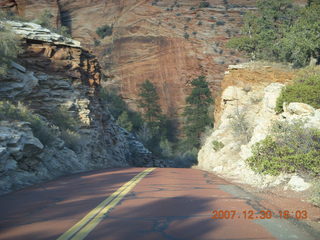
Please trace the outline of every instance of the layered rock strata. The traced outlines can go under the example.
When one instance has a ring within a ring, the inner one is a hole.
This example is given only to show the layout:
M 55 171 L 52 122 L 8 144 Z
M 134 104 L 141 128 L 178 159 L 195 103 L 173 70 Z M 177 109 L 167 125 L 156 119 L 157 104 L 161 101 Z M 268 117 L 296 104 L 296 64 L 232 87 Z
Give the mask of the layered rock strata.
M 0 78 L 0 101 L 9 101 L 16 104 L 21 103 L 31 111 L 34 116 L 38 116 L 54 133 L 54 139 L 49 143 L 40 142 L 34 135 L 28 122 L 15 121 L 15 122 L 2 121 L 0 125 L 0 194 L 30 184 L 68 173 L 100 168 L 115 167 L 121 167 L 133 165 L 140 166 L 153 165 L 154 161 L 150 152 L 129 133 L 115 124 L 112 116 L 106 107 L 102 105 L 98 94 L 101 80 L 100 65 L 95 57 L 76 42 L 49 32 L 37 25 L 27 23 L 7 22 L 22 39 L 23 46 L 25 51 L 19 58 L 19 64 L 14 62 L 8 75 Z M 60 119 L 61 126 L 55 125 L 58 111 L 63 111 L 77 122 L 71 132 L 63 127 L 67 119 Z

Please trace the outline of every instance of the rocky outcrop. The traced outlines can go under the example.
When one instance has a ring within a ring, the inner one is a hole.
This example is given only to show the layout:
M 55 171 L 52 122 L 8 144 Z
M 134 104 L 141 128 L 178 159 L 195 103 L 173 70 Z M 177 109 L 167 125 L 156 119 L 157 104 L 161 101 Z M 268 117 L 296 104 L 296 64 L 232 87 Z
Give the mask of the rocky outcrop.
M 198 155 L 199 168 L 212 171 L 219 175 L 229 178 L 235 181 L 252 185 L 261 188 L 275 186 L 281 183 L 288 183 L 287 187 L 296 190 L 305 190 L 310 184 L 302 182 L 300 178 L 291 174 L 283 174 L 277 177 L 257 174 L 250 169 L 244 161 L 252 155 L 252 146 L 256 143 L 264 139 L 270 132 L 270 126 L 275 121 L 280 121 L 293 122 L 297 120 L 303 121 L 306 127 L 320 128 L 320 109 L 317 110 L 306 104 L 300 103 L 291 103 L 285 107 L 283 114 L 276 114 L 275 110 L 276 100 L 280 94 L 281 90 L 285 85 L 279 82 L 286 82 L 294 75 L 294 73 L 283 69 L 283 74 L 277 74 L 275 79 L 269 78 L 270 73 L 279 73 L 279 69 L 269 66 L 267 72 L 263 69 L 259 71 L 256 67 L 249 68 L 252 64 L 245 67 L 232 68 L 226 75 L 226 79 L 230 79 L 230 76 L 238 76 L 236 86 L 227 86 L 222 94 L 219 108 L 221 112 L 218 124 L 211 135 L 206 140 Z M 234 131 L 234 121 L 237 120 L 246 129 L 247 135 L 242 137 Z M 265 81 L 255 81 L 250 80 L 254 73 L 259 80 L 265 76 Z M 218 149 L 213 146 L 215 141 L 221 142 L 223 147 Z M 280 81 L 279 76 L 285 77 Z
M 61 36 L 56 38 L 56 33 L 52 34 L 38 26 L 21 23 L 10 23 L 21 38 L 25 51 L 19 58 L 19 64 L 14 62 L 8 75 L 0 78 L 0 101 L 9 101 L 13 103 L 22 103 L 32 114 L 40 119 L 46 124 L 46 128 L 50 128 L 54 136 L 49 143 L 41 142 L 31 130 L 30 123 L 21 121 L 11 122 L 2 121 L 0 125 L 0 193 L 4 193 L 30 184 L 68 173 L 100 168 L 129 166 L 134 165 L 139 166 L 156 164 L 150 152 L 130 134 L 115 124 L 113 118 L 106 107 L 101 104 L 99 97 L 99 92 L 101 76 L 99 63 L 95 57 L 70 39 L 66 39 Z M 75 123 L 72 129 L 64 127 L 68 119 L 63 116 L 69 116 Z M 58 114 L 63 110 L 65 115 Z

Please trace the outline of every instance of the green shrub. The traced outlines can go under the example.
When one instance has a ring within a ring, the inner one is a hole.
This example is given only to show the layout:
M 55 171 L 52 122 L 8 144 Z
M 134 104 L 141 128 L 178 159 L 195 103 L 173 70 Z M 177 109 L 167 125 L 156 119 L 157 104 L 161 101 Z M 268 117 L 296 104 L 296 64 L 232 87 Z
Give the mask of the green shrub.
M 185 32 L 184 34 L 184 38 L 187 39 L 189 39 L 189 34 Z
M 60 138 L 64 141 L 66 146 L 76 152 L 79 152 L 85 140 L 83 138 L 80 134 L 74 131 L 67 129 L 62 129 L 61 132 Z
M 54 15 L 50 12 L 51 11 L 47 9 L 43 11 L 38 18 L 34 20 L 35 23 L 41 25 L 42 27 L 50 29 L 53 28 L 52 23 Z
M 302 67 L 308 65 L 312 57 L 319 60 L 320 38 L 319 34 L 320 28 L 320 23 L 319 19 L 320 11 L 320 3 L 311 6 L 299 7 L 293 4 L 293 0 L 258 0 L 257 5 L 258 11 L 246 13 L 242 30 L 242 36 L 232 39 L 228 44 L 229 47 L 234 48 L 247 53 L 253 59 L 261 59 L 265 60 L 287 62 L 292 63 L 294 67 Z
M 54 20 L 54 16 L 51 12 L 50 10 L 46 9 L 41 13 L 39 17 L 32 21 L 35 23 L 41 25 L 41 26 L 50 30 L 53 32 L 54 32 L 68 38 L 71 38 L 71 34 L 70 30 L 67 26 L 63 26 L 59 27 L 58 28 L 53 25 Z
M 217 26 L 221 26 L 225 25 L 225 21 L 221 20 L 222 21 L 217 21 L 216 24 Z
M 202 1 L 201 3 L 200 1 L 199 8 L 206 8 L 210 7 L 210 3 L 205 1 Z
M 305 72 L 305 77 L 300 77 L 296 79 L 294 83 L 285 87 L 282 91 L 276 103 L 276 107 L 275 111 L 279 113 L 283 111 L 283 106 L 284 102 L 288 103 L 295 102 L 300 102 L 308 104 L 312 106 L 317 109 L 320 108 L 320 73 L 311 74 L 306 72 L 307 71 L 312 69 L 308 68 Z
M 18 15 L 11 11 L 1 10 L 0 8 L 0 20 L 4 20 L 19 21 L 26 21 L 28 20 Z
M 212 140 L 212 145 L 214 150 L 217 151 L 221 150 L 224 146 L 224 144 L 222 142 L 214 140 L 213 142 Z
M 236 111 L 234 115 L 230 116 L 230 123 L 233 133 L 233 135 L 243 141 L 243 143 L 246 143 L 250 141 L 252 134 L 252 130 L 250 127 L 250 125 L 246 118 L 245 113 L 244 111 L 240 112 L 237 108 Z
M 61 107 L 55 109 L 50 116 L 50 119 L 53 124 L 57 126 L 61 129 L 66 130 L 75 130 L 79 128 L 79 125 L 77 121 L 65 107 Z
M 118 117 L 117 122 L 118 125 L 130 132 L 132 132 L 133 128 L 133 124 L 129 117 L 129 115 L 127 111 L 123 111 L 121 115 Z
M 62 26 L 56 30 L 57 33 L 65 37 L 70 38 L 72 37 L 70 31 L 70 29 L 66 26 Z
M 22 52 L 22 48 L 20 46 L 19 40 L 15 34 L 8 30 L 3 27 L 0 26 L 0 76 L 1 76 L 5 75 L 8 71 L 10 67 L 11 61 L 15 60 L 17 58 L 18 54 Z
M 161 152 L 161 156 L 166 157 L 164 158 L 169 158 L 173 156 L 173 144 L 169 141 L 167 140 L 169 139 L 162 139 L 160 142 L 159 147 L 160 145 Z
M 254 171 L 265 174 L 278 175 L 282 172 L 290 173 L 297 172 L 301 172 L 316 175 L 320 175 L 320 129 L 304 128 L 302 123 L 298 122 L 290 124 L 282 122 L 275 122 L 272 129 L 272 134 L 262 141 L 253 146 L 253 156 L 247 159 L 247 162 Z
M 113 26 L 105 25 L 102 26 L 98 28 L 97 28 L 96 32 L 99 36 L 102 39 L 106 37 L 107 36 L 111 36 L 113 32 Z
M 319 207 L 320 207 L 320 179 L 316 179 L 318 180 L 314 181 L 312 189 L 312 193 L 313 193 L 311 197 L 311 202 L 315 205 Z
M 52 143 L 55 138 L 53 132 L 41 118 L 37 115 L 31 112 L 28 108 L 21 104 L 19 104 L 16 106 L 8 102 L 0 102 L 0 120 L 11 121 L 22 121 L 29 122 L 34 135 L 36 137 L 45 145 L 48 145 Z

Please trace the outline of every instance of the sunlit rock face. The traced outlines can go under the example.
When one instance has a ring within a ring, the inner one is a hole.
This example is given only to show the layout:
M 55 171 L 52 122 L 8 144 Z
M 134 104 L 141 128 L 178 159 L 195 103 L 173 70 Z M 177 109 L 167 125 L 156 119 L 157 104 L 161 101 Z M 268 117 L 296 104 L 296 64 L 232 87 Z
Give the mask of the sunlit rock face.
M 305 127 L 317 128 L 320 129 L 320 109 L 315 109 L 309 105 L 302 103 L 295 103 L 285 104 L 283 113 L 277 114 L 275 110 L 277 100 L 284 86 L 293 80 L 296 73 L 294 70 L 276 64 L 258 63 L 252 63 L 230 66 L 222 83 L 222 93 L 220 98 L 216 102 L 216 123 L 215 128 L 211 135 L 208 137 L 198 153 L 198 167 L 204 170 L 211 171 L 217 174 L 241 183 L 249 184 L 260 188 L 276 186 L 280 184 L 286 184 L 285 187 L 290 188 L 296 191 L 301 191 L 307 189 L 310 185 L 302 180 L 296 181 L 297 177 L 293 174 L 282 174 L 279 176 L 261 175 L 256 173 L 247 165 L 245 160 L 252 156 L 252 147 L 258 142 L 264 139 L 270 134 L 270 130 L 273 122 L 280 121 L 291 123 L 298 121 L 302 121 Z M 242 137 L 234 131 L 234 119 L 246 126 L 248 135 Z M 220 149 L 215 149 L 214 142 L 219 142 L 223 144 Z

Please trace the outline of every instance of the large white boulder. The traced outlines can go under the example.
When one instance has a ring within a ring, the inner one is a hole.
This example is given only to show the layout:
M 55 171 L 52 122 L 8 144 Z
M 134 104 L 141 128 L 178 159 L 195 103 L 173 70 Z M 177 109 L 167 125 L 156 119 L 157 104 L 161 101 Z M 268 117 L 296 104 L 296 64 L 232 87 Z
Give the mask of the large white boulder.
M 304 191 L 310 188 L 311 186 L 311 184 L 307 182 L 302 178 L 298 176 L 292 176 L 289 182 L 288 181 L 288 185 L 292 190 L 297 191 Z
M 300 115 L 314 115 L 315 111 L 315 109 L 311 106 L 307 104 L 303 103 L 293 102 L 286 107 L 286 111 L 291 114 Z

